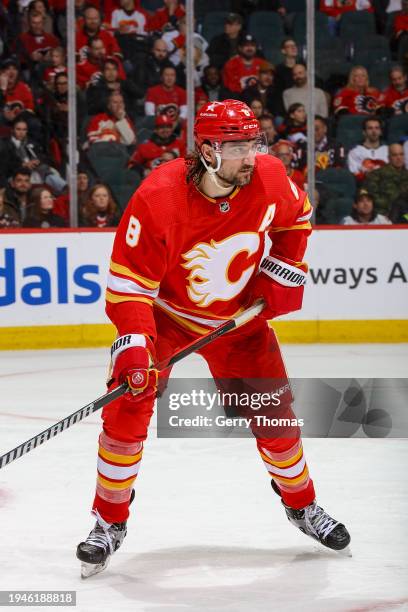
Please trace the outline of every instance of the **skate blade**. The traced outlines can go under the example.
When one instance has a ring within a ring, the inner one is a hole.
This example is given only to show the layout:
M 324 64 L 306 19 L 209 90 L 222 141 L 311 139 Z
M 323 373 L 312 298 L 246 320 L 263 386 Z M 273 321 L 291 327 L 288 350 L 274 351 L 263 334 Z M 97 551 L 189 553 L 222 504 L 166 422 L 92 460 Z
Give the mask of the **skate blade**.
M 103 571 L 107 566 L 108 564 L 108 558 L 104 563 L 96 564 L 92 564 L 84 562 L 81 562 L 81 578 L 84 579 L 88 578 Z
M 343 549 L 337 552 L 343 557 L 353 557 L 350 545 L 348 545 Z

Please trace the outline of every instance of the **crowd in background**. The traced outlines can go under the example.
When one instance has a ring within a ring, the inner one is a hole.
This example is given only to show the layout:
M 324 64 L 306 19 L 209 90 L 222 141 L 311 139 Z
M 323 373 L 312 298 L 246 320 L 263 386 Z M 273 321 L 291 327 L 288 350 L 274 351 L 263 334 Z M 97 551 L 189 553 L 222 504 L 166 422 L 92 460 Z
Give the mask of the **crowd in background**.
M 115 227 L 132 193 L 141 181 L 160 164 L 186 154 L 186 15 L 181 0 L 75 0 L 76 22 L 78 145 L 79 155 L 78 178 L 79 225 L 85 227 Z M 316 2 L 315 164 L 317 172 L 314 199 L 318 224 L 384 224 L 408 222 L 408 0 L 321 0 Z M 69 196 L 67 180 L 68 88 L 66 53 L 67 21 L 65 0 L 5 0 L 0 7 L 0 228 L 66 227 L 69 223 Z M 195 110 L 207 102 L 234 98 L 244 100 L 252 109 L 268 139 L 269 153 L 282 160 L 289 177 L 302 188 L 307 188 L 307 70 L 305 0 L 216 0 L 197 0 L 194 41 Z

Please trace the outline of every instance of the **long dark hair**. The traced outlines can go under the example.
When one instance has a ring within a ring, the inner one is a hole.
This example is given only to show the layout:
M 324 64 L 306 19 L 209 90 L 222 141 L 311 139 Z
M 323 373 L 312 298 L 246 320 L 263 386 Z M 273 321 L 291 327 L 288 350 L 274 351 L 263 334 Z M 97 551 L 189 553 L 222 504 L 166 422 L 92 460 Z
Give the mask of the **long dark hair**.
M 30 196 L 30 210 L 28 216 L 32 219 L 39 221 L 44 218 L 44 214 L 41 209 L 41 198 L 44 191 L 48 192 L 54 198 L 52 190 L 48 187 L 44 185 L 32 188 Z M 54 212 L 51 209 L 50 213 Z
M 188 183 L 192 182 L 195 186 L 199 185 L 206 170 L 198 152 L 194 151 L 185 156 L 185 162 L 187 170 L 186 181 Z

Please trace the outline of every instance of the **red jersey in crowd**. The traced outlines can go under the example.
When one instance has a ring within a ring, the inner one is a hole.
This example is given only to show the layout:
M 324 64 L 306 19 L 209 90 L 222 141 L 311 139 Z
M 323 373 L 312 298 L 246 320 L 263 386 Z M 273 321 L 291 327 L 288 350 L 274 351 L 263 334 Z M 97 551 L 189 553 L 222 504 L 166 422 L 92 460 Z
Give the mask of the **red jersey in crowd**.
M 223 78 L 224 86 L 231 91 L 236 92 L 241 92 L 246 88 L 257 83 L 260 66 L 265 63 L 264 59 L 256 57 L 251 60 L 249 64 L 243 60 L 241 56 L 237 55 L 228 60 L 224 66 L 223 73 Z
M 296 169 L 292 169 L 289 175 L 288 175 L 291 180 L 301 189 L 304 189 L 305 177 L 303 173 L 300 170 Z
M 334 112 L 345 111 L 350 114 L 374 114 L 381 105 L 380 97 L 381 95 L 380 91 L 372 87 L 367 88 L 365 92 L 361 93 L 351 88 L 345 87 L 334 97 L 333 104 Z
M 396 15 L 394 19 L 393 26 L 394 35 L 396 35 L 400 34 L 400 33 L 408 30 L 408 14 L 401 13 L 401 14 Z
M 147 115 L 166 114 L 175 121 L 178 117 L 185 118 L 187 113 L 186 91 L 182 88 L 176 85 L 170 89 L 166 88 L 161 84 L 148 88 L 145 103 L 145 110 Z
M 32 92 L 30 88 L 27 84 L 22 81 L 18 81 L 15 86 L 12 90 L 8 89 L 5 94 L 5 105 L 10 105 L 14 103 L 19 103 L 23 109 L 34 111 L 34 100 Z
M 116 126 L 117 120 L 107 113 L 101 113 L 94 116 L 90 121 L 87 128 L 87 137 L 90 144 L 97 142 L 122 142 L 122 137 L 120 132 Z M 132 122 L 126 117 L 121 121 L 125 121 L 129 130 L 136 131 Z
M 40 35 L 35 35 L 30 32 L 27 32 L 20 34 L 19 39 L 20 44 L 21 44 L 26 52 L 30 57 L 33 52 L 39 52 L 45 55 L 52 49 L 57 47 L 61 45 L 60 41 L 55 35 L 44 32 L 44 33 Z
M 203 333 L 231 317 L 248 302 L 252 278 L 257 274 L 264 251 L 266 231 L 272 239 L 274 252 L 300 263 L 305 250 L 307 238 L 311 231 L 310 218 L 312 211 L 307 195 L 296 187 L 286 174 L 283 164 L 272 155 L 257 156 L 251 183 L 235 190 L 228 196 L 214 200 L 202 194 L 194 185 L 186 183 L 186 167 L 184 159 L 177 159 L 158 167 L 145 179 L 129 202 L 117 231 L 113 249 L 106 295 L 108 316 L 114 322 L 120 335 L 128 332 L 143 333 L 155 338 L 156 334 L 152 303 L 184 327 Z M 227 203 L 228 213 L 223 207 Z
M 162 7 L 164 8 L 157 9 L 150 19 L 148 23 L 148 28 L 150 31 L 157 30 L 161 31 L 164 25 L 169 22 L 170 18 L 169 11 L 167 7 Z M 184 6 L 178 5 L 175 10 L 174 15 L 177 20 L 185 15 L 185 11 Z
M 58 74 L 67 74 L 67 69 L 65 66 L 57 67 L 50 66 L 45 69 L 42 78 L 43 82 L 48 83 L 53 82 L 55 78 Z
M 152 169 L 161 164 L 161 157 L 164 152 L 169 152 L 174 153 L 177 157 L 181 157 L 184 155 L 185 149 L 184 143 L 178 138 L 174 138 L 169 144 L 159 144 L 151 139 L 144 143 L 140 144 L 132 156 L 129 161 L 129 167 L 137 165 L 150 169 Z
M 77 83 L 82 90 L 91 84 L 95 84 L 102 76 L 102 67 L 100 63 L 94 63 L 89 60 L 85 60 L 76 65 L 76 73 Z M 118 78 L 122 80 L 126 80 L 126 74 L 122 64 L 116 56 L 115 58 L 109 58 L 114 60 L 118 67 Z
M 103 41 L 106 51 L 106 55 L 109 56 L 117 55 L 123 57 L 117 41 L 113 34 L 101 28 L 98 33 L 92 38 L 97 38 Z M 81 60 L 86 59 L 87 55 L 90 36 L 85 32 L 83 26 L 76 32 L 76 49 L 79 54 Z
M 369 12 L 373 12 L 373 9 L 371 0 L 320 0 L 320 11 L 326 14 L 331 17 L 337 17 L 341 15 L 346 12 L 361 10 L 365 10 Z
M 400 92 L 391 86 L 382 93 L 380 97 L 381 105 L 385 107 L 393 110 L 395 114 L 402 114 L 408 112 L 408 88 L 407 88 Z

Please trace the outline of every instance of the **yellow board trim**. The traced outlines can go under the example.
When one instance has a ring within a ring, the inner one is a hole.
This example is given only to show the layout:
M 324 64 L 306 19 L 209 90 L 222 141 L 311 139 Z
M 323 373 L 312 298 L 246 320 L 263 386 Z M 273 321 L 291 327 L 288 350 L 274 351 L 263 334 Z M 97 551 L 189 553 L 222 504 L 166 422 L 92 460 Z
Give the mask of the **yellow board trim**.
M 273 321 L 272 326 L 276 332 L 280 342 L 285 343 L 400 343 L 408 342 L 408 320 L 342 320 L 332 321 Z M 116 337 L 116 330 L 112 324 L 85 324 L 77 325 L 6 327 L 0 327 L 0 350 L 45 349 L 75 348 L 82 347 L 109 347 Z M 200 332 L 207 331 L 201 328 Z

